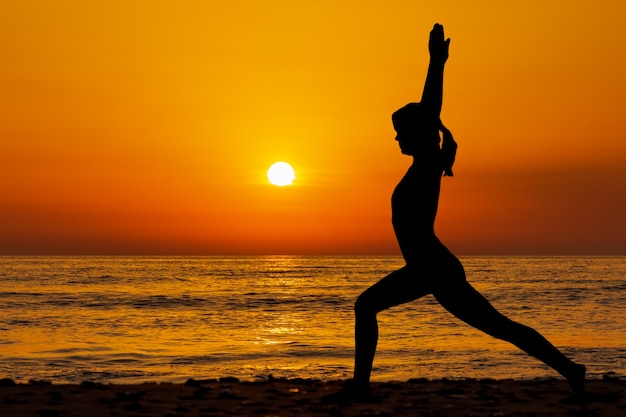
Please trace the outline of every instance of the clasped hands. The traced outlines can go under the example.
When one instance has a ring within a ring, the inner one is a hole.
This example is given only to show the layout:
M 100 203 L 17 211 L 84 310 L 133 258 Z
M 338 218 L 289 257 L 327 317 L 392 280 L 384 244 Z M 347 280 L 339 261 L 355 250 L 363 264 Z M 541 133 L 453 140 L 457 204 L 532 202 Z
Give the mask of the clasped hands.
M 444 33 L 443 26 L 437 23 L 430 32 L 429 45 L 428 44 L 431 61 L 443 64 L 448 60 L 449 51 L 450 38 L 446 39 L 444 37 Z

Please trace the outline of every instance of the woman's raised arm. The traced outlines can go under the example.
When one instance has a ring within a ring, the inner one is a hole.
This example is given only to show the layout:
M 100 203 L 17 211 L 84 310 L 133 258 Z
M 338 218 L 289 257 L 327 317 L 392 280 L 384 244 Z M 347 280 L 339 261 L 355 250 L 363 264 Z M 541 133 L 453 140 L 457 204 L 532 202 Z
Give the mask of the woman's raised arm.
M 450 39 L 445 40 L 444 35 L 443 26 L 436 23 L 430 33 L 429 46 L 430 60 L 422 97 L 421 104 L 426 112 L 436 118 L 440 118 L 443 96 L 443 79 L 444 67 L 448 57 Z

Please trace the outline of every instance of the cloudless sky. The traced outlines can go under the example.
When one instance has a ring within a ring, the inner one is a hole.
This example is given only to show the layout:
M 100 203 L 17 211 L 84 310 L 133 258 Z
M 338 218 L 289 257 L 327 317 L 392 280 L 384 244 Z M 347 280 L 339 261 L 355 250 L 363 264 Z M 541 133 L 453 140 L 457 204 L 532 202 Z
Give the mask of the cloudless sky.
M 412 161 L 399 153 L 390 120 L 391 113 L 408 102 L 420 100 L 428 62 L 427 39 L 434 22 L 442 23 L 452 41 L 445 75 L 443 119 L 459 144 L 454 178 L 444 178 L 436 231 L 456 254 L 626 254 L 626 10 L 626 2 L 613 0 L 439 1 L 153 1 L 24 1 L 3 1 L 0 14 L 0 254 L 399 254 L 390 223 L 390 194 Z M 270 186 L 264 173 L 272 163 L 281 159 L 294 165 L 297 177 L 292 187 Z

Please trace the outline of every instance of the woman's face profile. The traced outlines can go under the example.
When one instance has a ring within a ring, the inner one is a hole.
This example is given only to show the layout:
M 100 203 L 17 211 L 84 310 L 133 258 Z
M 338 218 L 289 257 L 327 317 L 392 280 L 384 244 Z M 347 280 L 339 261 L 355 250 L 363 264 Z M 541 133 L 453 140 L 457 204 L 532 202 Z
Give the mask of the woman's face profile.
M 412 145 L 416 142 L 415 133 L 410 132 L 406 129 L 401 129 L 395 128 L 396 133 L 395 140 L 397 141 L 399 146 L 402 153 L 406 155 L 413 155 L 414 150 Z
M 395 139 L 398 143 L 400 149 L 403 154 L 413 156 L 418 155 L 421 149 L 425 150 L 432 147 L 427 145 L 430 144 L 439 143 L 440 138 L 437 129 L 421 125 L 423 126 L 393 126 L 396 133 Z

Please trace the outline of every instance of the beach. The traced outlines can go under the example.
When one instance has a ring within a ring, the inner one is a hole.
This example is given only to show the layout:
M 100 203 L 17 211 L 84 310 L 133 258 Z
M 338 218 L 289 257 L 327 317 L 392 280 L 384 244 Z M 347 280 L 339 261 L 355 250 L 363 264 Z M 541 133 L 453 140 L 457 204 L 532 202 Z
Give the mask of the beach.
M 340 390 L 353 369 L 353 304 L 359 293 L 402 262 L 400 258 L 374 257 L 207 257 L 188 258 L 116 257 L 68 258 L 0 258 L 4 278 L 0 297 L 2 337 L 0 341 L 0 417 L 201 416 L 439 416 L 449 417 L 546 416 L 626 416 L 626 350 L 624 306 L 626 258 L 570 257 L 471 257 L 463 259 L 470 280 L 510 316 L 541 331 L 570 358 L 587 366 L 588 397 L 582 401 L 573 398 L 566 382 L 540 362 L 504 342 L 488 337 L 459 321 L 428 297 L 379 315 L 381 336 L 372 377 L 374 401 L 345 404 L 324 403 L 324 397 Z
M 77 384 L 54 384 L 44 381 L 32 381 L 26 384 L 16 384 L 10 379 L 0 380 L 0 405 L 3 417 L 156 416 L 171 417 L 182 416 L 405 416 L 494 417 L 503 416 L 574 416 L 619 417 L 626 415 L 626 382 L 616 376 L 606 375 L 601 379 L 588 380 L 586 399 L 574 399 L 565 380 L 553 378 L 538 378 L 530 380 L 495 379 L 413 379 L 401 382 L 372 382 L 372 400 L 345 404 L 325 403 L 324 396 L 340 390 L 344 382 L 340 380 L 294 379 L 241 380 L 231 377 L 201 380 L 190 379 L 184 383 L 103 384 L 88 382 Z

